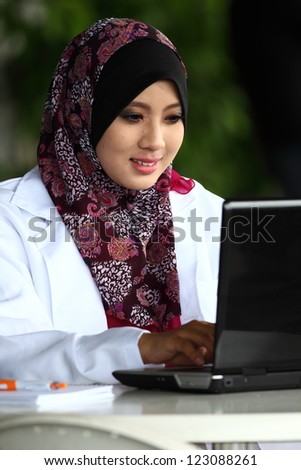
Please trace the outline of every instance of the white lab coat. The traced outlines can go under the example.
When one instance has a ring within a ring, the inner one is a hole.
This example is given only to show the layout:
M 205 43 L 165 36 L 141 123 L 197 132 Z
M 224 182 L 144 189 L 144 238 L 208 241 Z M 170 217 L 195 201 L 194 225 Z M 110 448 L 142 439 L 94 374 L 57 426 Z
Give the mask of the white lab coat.
M 68 233 L 41 180 L 38 169 L 34 169 L 21 178 L 0 183 L 0 376 L 28 380 L 42 379 L 79 383 L 99 382 L 116 383 L 111 370 L 143 366 L 137 343 L 143 331 L 133 327 L 128 327 L 108 329 L 102 300 L 89 271 Z M 182 324 L 194 319 L 215 321 L 219 247 L 218 239 L 219 235 L 222 199 L 206 190 L 197 182 L 192 191 L 185 195 L 171 191 L 170 196 L 174 219 L 177 261 L 180 281 L 180 295 L 182 311 Z

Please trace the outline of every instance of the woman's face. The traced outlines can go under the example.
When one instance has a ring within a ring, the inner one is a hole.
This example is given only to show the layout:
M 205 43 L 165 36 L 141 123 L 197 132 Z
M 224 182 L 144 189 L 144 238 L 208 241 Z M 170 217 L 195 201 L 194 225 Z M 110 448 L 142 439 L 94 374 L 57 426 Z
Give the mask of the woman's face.
M 107 129 L 96 146 L 96 152 L 102 167 L 108 176 L 116 183 L 128 189 L 140 190 L 151 187 L 157 180 L 162 173 L 170 164 L 176 155 L 183 141 L 184 133 L 184 128 L 182 116 L 182 109 L 177 89 L 173 82 L 164 80 L 155 82 L 140 93 L 120 114 Z

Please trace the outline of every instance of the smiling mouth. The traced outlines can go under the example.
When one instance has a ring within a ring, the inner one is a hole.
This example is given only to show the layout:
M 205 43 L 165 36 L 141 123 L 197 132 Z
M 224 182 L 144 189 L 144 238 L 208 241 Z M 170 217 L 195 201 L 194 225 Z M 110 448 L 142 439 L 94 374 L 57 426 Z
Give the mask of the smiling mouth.
M 149 167 L 154 166 L 157 162 L 158 161 L 152 162 L 146 162 L 134 159 L 132 159 L 130 160 L 137 164 L 147 167 Z

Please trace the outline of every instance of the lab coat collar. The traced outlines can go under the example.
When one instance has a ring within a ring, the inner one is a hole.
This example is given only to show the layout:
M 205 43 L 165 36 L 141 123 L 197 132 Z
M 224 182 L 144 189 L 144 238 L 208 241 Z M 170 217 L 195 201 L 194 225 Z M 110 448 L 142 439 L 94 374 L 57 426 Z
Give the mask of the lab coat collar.
M 32 170 L 25 174 L 23 178 L 21 178 L 15 191 L 11 199 L 11 203 L 24 210 L 34 215 L 49 221 L 51 220 L 51 213 L 55 207 L 44 185 L 41 180 L 40 173 L 37 166 L 32 169 Z

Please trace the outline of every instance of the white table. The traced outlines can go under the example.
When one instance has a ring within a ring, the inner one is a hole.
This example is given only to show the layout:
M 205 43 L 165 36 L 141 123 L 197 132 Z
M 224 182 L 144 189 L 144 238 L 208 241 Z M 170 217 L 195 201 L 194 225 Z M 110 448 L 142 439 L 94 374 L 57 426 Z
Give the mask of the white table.
M 245 449 L 252 448 L 256 442 L 270 442 L 301 441 L 301 390 L 287 390 L 214 395 L 136 390 L 117 385 L 114 389 L 115 398 L 95 405 L 81 407 L 75 411 L 69 409 L 45 413 L 19 408 L 10 409 L 0 408 L 0 432 L 7 424 L 16 422 L 20 425 L 31 423 L 36 426 L 41 418 L 48 423 L 56 423 L 59 416 L 65 424 L 80 426 L 86 429 L 104 430 L 114 436 L 124 436 L 142 442 L 150 448 L 165 449 L 189 449 L 196 448 L 196 443 L 212 443 L 214 449 Z

